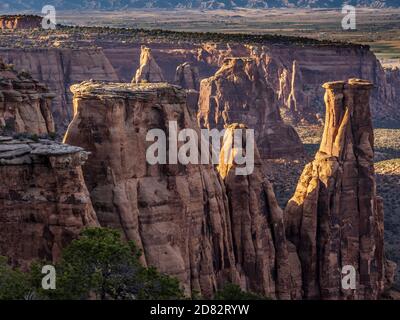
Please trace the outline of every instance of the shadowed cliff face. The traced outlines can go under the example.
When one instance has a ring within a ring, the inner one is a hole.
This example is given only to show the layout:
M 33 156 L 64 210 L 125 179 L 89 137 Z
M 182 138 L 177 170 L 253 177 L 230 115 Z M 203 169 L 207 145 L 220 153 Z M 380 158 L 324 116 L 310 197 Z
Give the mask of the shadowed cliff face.
M 169 121 L 177 121 L 178 129 L 191 128 L 200 133 L 186 106 L 185 90 L 166 84 L 126 84 L 86 82 L 71 87 L 74 94 L 75 115 L 65 137 L 65 142 L 82 147 L 93 153 L 84 168 L 85 178 L 100 225 L 122 229 L 127 239 L 134 240 L 143 251 L 143 263 L 157 267 L 162 272 L 178 277 L 189 295 L 194 289 L 207 298 L 228 281 L 240 284 L 243 288 L 259 292 L 271 297 L 296 298 L 300 296 L 299 263 L 293 268 L 294 278 L 290 276 L 289 258 L 297 262 L 295 252 L 289 251 L 286 245 L 281 212 L 276 203 L 272 189 L 258 168 L 251 176 L 237 179 L 229 172 L 224 182 L 212 165 L 190 164 L 149 164 L 145 157 L 147 148 L 154 142 L 145 140 L 148 130 L 156 128 L 168 131 Z M 179 141 L 178 148 L 184 143 Z M 257 165 L 261 163 L 258 156 Z M 248 210 L 242 210 L 244 205 Z
M 303 46 L 289 45 L 275 45 L 268 43 L 264 45 L 256 46 L 229 43 L 223 44 L 204 43 L 199 45 L 166 43 L 151 43 L 152 54 L 161 69 L 166 80 L 173 83 L 176 69 L 180 64 L 187 62 L 198 68 L 200 79 L 210 78 L 223 64 L 225 59 L 231 57 L 251 57 L 264 62 L 258 64 L 261 73 L 274 92 L 278 94 L 278 106 L 284 119 L 295 123 L 302 122 L 318 123 L 323 122 L 324 108 L 322 83 L 340 79 L 357 78 L 366 79 L 376 84 L 371 93 L 371 112 L 374 120 L 399 120 L 397 86 L 396 78 L 387 75 L 373 53 L 365 47 L 355 46 L 317 46 L 307 45 Z M 135 70 L 139 67 L 140 45 L 133 45 L 122 47 L 117 45 L 111 48 L 104 43 L 104 51 L 122 81 L 130 81 Z
M 262 72 L 263 66 L 251 58 L 232 58 L 224 60 L 226 61 L 213 77 L 202 80 L 200 90 L 198 120 L 200 126 L 211 128 L 222 128 L 226 125 L 237 122 L 243 123 L 255 130 L 255 136 L 262 158 L 277 158 L 291 155 L 297 157 L 302 155 L 304 150 L 299 137 L 292 127 L 284 123 L 280 115 L 276 95 L 265 79 Z
M 51 91 L 56 95 L 51 104 L 51 108 L 56 126 L 57 132 L 64 132 L 72 118 L 72 96 L 69 90 L 69 86 L 74 83 L 89 79 L 117 81 L 118 77 L 108 60 L 104 55 L 101 49 L 55 49 L 57 48 L 45 49 L 40 49 L 25 50 L 15 49 L 0 49 L 0 55 L 6 62 L 14 64 L 17 70 L 27 70 L 36 79 L 46 84 Z
M 0 58 L 0 132 L 13 133 L 47 134 L 55 131 L 55 126 L 51 110 L 51 103 L 55 95 L 48 90 L 46 86 L 33 79 L 30 74 L 23 72 L 18 73 L 9 65 L 4 64 Z
M 83 177 L 81 166 L 88 156 L 81 148 L 64 145 L 47 140 L 14 139 L 10 137 L 0 136 L 0 255 L 8 257 L 14 265 L 21 265 L 26 268 L 30 262 L 39 259 L 54 261 L 60 258 L 61 249 L 78 236 L 81 229 L 86 226 L 98 226 L 97 221 Z
M 393 273 L 393 265 L 385 261 L 383 239 L 383 206 L 381 198 L 376 195 L 376 188 L 373 161 L 373 133 L 369 103 L 372 84 L 363 80 L 351 79 L 347 82 L 333 82 L 324 84 L 326 109 L 325 127 L 321 144 L 314 161 L 306 166 L 299 181 L 295 194 L 289 202 L 285 212 L 287 237 L 296 245 L 303 271 L 303 287 L 305 298 L 344 299 L 377 299 L 387 284 L 386 276 Z M 357 290 L 342 289 L 341 282 L 341 269 L 347 265 L 353 266 L 357 273 Z

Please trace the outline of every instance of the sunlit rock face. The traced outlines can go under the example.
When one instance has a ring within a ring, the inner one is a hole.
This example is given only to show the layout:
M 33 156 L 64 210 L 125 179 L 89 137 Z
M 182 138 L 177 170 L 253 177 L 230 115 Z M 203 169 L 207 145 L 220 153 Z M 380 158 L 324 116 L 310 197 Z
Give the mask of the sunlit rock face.
M 146 82 L 150 83 L 165 82 L 164 77 L 160 67 L 155 60 L 151 52 L 151 49 L 143 45 L 141 48 L 140 60 L 140 64 L 139 68 L 136 72 L 135 78 L 131 81 L 134 83 L 139 83 Z
M 52 100 L 55 96 L 45 85 L 33 79 L 29 73 L 25 72 L 16 72 L 12 66 L 5 64 L 0 58 L 0 133 L 27 133 L 41 135 L 51 133 L 55 131 L 55 126 L 51 110 L 51 106 Z
M 26 267 L 33 261 L 38 260 L 55 261 L 60 258 L 61 251 L 70 241 L 78 236 L 82 228 L 90 226 L 98 226 L 97 221 L 83 177 L 81 166 L 87 158 L 87 153 L 80 148 L 66 145 L 43 139 L 35 140 L 0 136 L 0 255 L 8 258 L 12 264 Z
M 247 126 L 235 123 L 227 126 L 224 136 L 219 164 L 217 169 L 224 182 L 229 205 L 232 224 L 232 236 L 234 247 L 235 257 L 243 269 L 247 281 L 253 290 L 259 292 L 268 292 L 268 296 L 274 296 L 273 287 L 279 299 L 301 299 L 301 269 L 299 259 L 292 244 L 286 240 L 282 209 L 278 205 L 272 186 L 263 173 L 262 162 L 257 148 L 252 141 L 249 141 L 246 135 Z M 245 166 L 236 164 L 234 159 L 239 153 L 248 156 L 247 151 L 254 152 L 254 167 Z M 235 135 L 240 130 L 243 141 L 241 146 L 231 148 L 234 144 Z M 244 175 L 239 173 L 236 169 L 241 169 L 250 173 Z M 247 148 L 250 143 L 254 151 Z
M 29 29 L 33 29 L 38 28 L 42 26 L 42 23 L 43 17 L 34 15 L 3 15 L 1 16 L 0 17 L 0 29 L 5 30 L 5 29 L 10 30 Z
M 198 121 L 201 127 L 221 129 L 225 126 L 236 122 L 244 124 L 255 131 L 256 141 L 262 158 L 276 158 L 288 156 L 300 157 L 303 153 L 303 146 L 295 130 L 291 126 L 284 123 L 280 114 L 276 94 L 266 81 L 261 71 L 260 61 L 250 58 L 228 58 L 214 76 L 201 81 L 199 102 Z
M 142 262 L 179 279 L 188 295 L 195 290 L 208 298 L 227 282 L 238 283 L 243 289 L 255 291 L 274 298 L 298 298 L 300 294 L 299 275 L 299 262 L 292 271 L 289 261 L 298 261 L 295 251 L 287 248 L 283 228 L 282 213 L 277 204 L 271 187 L 261 173 L 261 162 L 258 155 L 256 170 L 248 177 L 235 177 L 233 167 L 220 174 L 211 164 L 169 164 L 150 164 L 146 158 L 146 151 L 154 142 L 145 140 L 149 129 L 160 129 L 166 133 L 168 141 L 173 137 L 169 130 L 170 122 L 176 122 L 178 131 L 191 128 L 198 134 L 194 139 L 199 149 L 200 131 L 189 111 L 186 102 L 186 90 L 164 83 L 127 84 L 123 83 L 103 83 L 94 81 L 73 85 L 75 114 L 64 140 L 69 144 L 79 146 L 92 153 L 84 167 L 84 175 L 100 224 L 122 230 L 126 238 L 134 241 L 143 251 Z M 168 142 L 166 151 L 168 156 L 173 144 Z M 179 149 L 184 143 L 180 140 L 177 145 Z
M 377 299 L 387 285 L 386 274 L 392 273 L 393 264 L 385 261 L 383 238 L 383 207 L 382 200 L 376 193 L 373 159 L 373 131 L 369 103 L 372 84 L 364 80 L 351 79 L 346 82 L 332 82 L 324 84 L 326 109 L 325 128 L 320 148 L 313 161 L 306 166 L 300 178 L 295 194 L 286 207 L 285 213 L 287 238 L 295 244 L 301 261 L 304 298 L 343 299 Z M 353 266 L 356 271 L 356 290 L 344 288 L 341 282 L 342 276 L 341 271 L 344 266 Z

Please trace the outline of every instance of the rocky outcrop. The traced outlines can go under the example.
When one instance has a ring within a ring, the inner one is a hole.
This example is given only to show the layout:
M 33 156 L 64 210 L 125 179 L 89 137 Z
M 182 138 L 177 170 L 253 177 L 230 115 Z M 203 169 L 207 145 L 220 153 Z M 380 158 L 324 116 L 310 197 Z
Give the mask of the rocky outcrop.
M 237 153 L 241 153 L 246 157 L 246 147 L 247 141 L 245 131 L 248 127 L 236 123 L 228 126 L 225 131 L 218 169 L 219 173 L 224 180 L 230 211 L 230 219 L 232 223 L 232 232 L 233 247 L 237 265 L 241 268 L 250 289 L 257 292 L 266 292 L 271 296 L 275 290 L 279 299 L 301 299 L 301 269 L 299 260 L 292 245 L 286 241 L 282 210 L 278 204 L 272 186 L 263 173 L 262 162 L 257 147 L 254 146 L 254 169 L 252 173 L 247 175 L 238 175 L 234 170 L 238 167 L 234 159 Z M 243 149 L 232 147 L 235 131 L 241 131 L 244 142 L 242 148 Z
M 196 90 L 198 91 L 199 89 L 200 80 L 199 76 L 199 72 L 198 68 L 187 62 L 184 63 L 179 65 L 176 70 L 175 79 L 175 83 L 183 88 L 187 89 Z
M 154 142 L 145 140 L 149 129 L 160 129 L 167 134 L 167 139 L 174 139 L 169 130 L 172 121 L 176 123 L 178 132 L 183 129 L 194 129 L 198 136 L 193 138 L 199 145 L 200 132 L 189 113 L 186 103 L 185 90 L 166 84 L 135 84 L 84 82 L 71 88 L 74 93 L 75 116 L 64 139 L 69 144 L 83 147 L 93 153 L 84 167 L 84 175 L 100 225 L 122 229 L 127 239 L 134 240 L 143 251 L 143 263 L 157 267 L 160 271 L 177 277 L 183 285 L 187 294 L 197 291 L 207 298 L 228 281 L 239 284 L 245 289 L 256 291 L 272 297 L 297 298 L 299 294 L 298 277 L 299 271 L 291 278 L 289 260 L 296 262 L 296 253 L 286 247 L 282 221 L 282 214 L 276 203 L 271 186 L 262 176 L 259 167 L 260 161 L 258 156 L 256 172 L 250 177 L 236 179 L 231 170 L 224 170 L 225 183 L 212 165 L 202 164 L 150 164 L 146 159 L 146 150 Z M 172 151 L 173 140 L 169 141 L 166 156 Z M 184 142 L 177 142 L 178 149 Z
M 28 133 L 41 135 L 55 132 L 55 127 L 51 109 L 52 100 L 55 96 L 45 85 L 33 79 L 29 73 L 25 72 L 18 72 L 14 70 L 12 66 L 4 64 L 0 59 L 0 132 L 13 133 Z
M 164 77 L 160 67 L 159 67 L 157 63 L 153 57 L 151 51 L 151 49 L 143 45 L 141 48 L 140 60 L 140 64 L 139 68 L 136 72 L 135 78 L 131 81 L 136 83 L 149 82 L 151 83 L 164 82 Z
M 83 227 L 98 225 L 97 221 L 83 177 L 81 166 L 87 158 L 87 153 L 80 148 L 61 144 L 48 140 L 15 139 L 0 135 L 0 255 L 9 257 L 13 265 L 21 265 L 25 267 L 34 260 L 41 259 L 52 261 L 59 259 L 61 249 L 77 236 Z
M 307 165 L 302 174 L 294 196 L 289 202 L 285 212 L 287 237 L 295 244 L 302 266 L 304 298 L 341 299 L 377 299 L 383 291 L 387 282 L 386 275 L 393 272 L 384 268 L 390 264 L 385 263 L 383 237 L 383 203 L 376 193 L 373 159 L 373 131 L 369 103 L 372 84 L 364 80 L 351 79 L 347 82 L 332 82 L 324 84 L 326 109 L 325 127 L 321 144 L 314 161 Z M 346 266 L 353 266 L 357 273 L 355 290 L 343 288 L 341 284 L 342 270 Z
M 175 78 L 174 83 L 178 85 L 187 90 L 187 104 L 194 117 L 196 116 L 199 96 L 199 89 L 200 81 L 199 72 L 198 68 L 190 63 L 186 62 L 179 65 L 176 70 Z
M 43 17 L 38 16 L 34 15 L 4 15 L 0 16 L 0 29 L 7 29 L 11 30 L 22 29 L 32 29 L 39 28 L 43 25 L 42 24 Z
M 31 74 L 33 78 L 43 82 L 55 96 L 51 104 L 51 108 L 56 126 L 57 132 L 64 133 L 69 123 L 72 119 L 73 110 L 72 105 L 72 95 L 69 89 L 70 85 L 89 79 L 112 81 L 118 81 L 118 77 L 114 69 L 106 57 L 101 49 L 82 48 L 78 49 L 60 48 L 37 48 L 29 49 L 1 48 L 0 55 L 6 63 L 11 63 L 15 66 L 16 70 L 26 70 Z
M 397 99 L 392 94 L 396 89 L 397 83 L 386 76 L 385 71 L 376 57 L 367 46 L 354 45 L 348 46 L 333 45 L 329 46 L 305 46 L 285 45 L 276 46 L 268 45 L 262 46 L 254 46 L 250 48 L 252 56 L 264 61 L 266 76 L 274 91 L 278 93 L 278 100 L 281 111 L 285 116 L 285 120 L 290 120 L 296 123 L 317 123 L 322 122 L 324 107 L 322 98 L 323 90 L 319 84 L 340 79 L 359 78 L 366 79 L 376 84 L 371 93 L 371 108 L 373 120 L 378 121 L 400 121 Z
M 222 128 L 226 125 L 237 122 L 242 123 L 255 130 L 256 141 L 262 158 L 277 158 L 290 155 L 298 156 L 303 154 L 303 146 L 294 128 L 284 123 L 280 115 L 275 93 L 266 81 L 261 71 L 262 67 L 253 58 L 228 58 L 214 76 L 201 81 L 199 104 L 198 120 L 201 127 L 212 128 Z

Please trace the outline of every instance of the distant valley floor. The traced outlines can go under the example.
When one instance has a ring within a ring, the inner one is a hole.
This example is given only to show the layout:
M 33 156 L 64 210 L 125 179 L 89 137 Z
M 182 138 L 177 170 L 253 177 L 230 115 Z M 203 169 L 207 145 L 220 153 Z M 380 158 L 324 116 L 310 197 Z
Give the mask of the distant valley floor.
M 356 9 L 356 30 L 344 31 L 341 26 L 341 22 L 344 16 L 340 10 L 324 9 L 248 9 L 204 11 L 196 10 L 150 10 L 141 10 L 117 12 L 97 11 L 80 12 L 78 16 L 75 12 L 58 12 L 58 22 L 73 25 L 102 26 L 160 29 L 180 31 L 236 33 L 266 33 L 310 37 L 322 40 L 340 40 L 370 45 L 373 51 L 384 64 L 394 66 L 400 66 L 400 9 Z

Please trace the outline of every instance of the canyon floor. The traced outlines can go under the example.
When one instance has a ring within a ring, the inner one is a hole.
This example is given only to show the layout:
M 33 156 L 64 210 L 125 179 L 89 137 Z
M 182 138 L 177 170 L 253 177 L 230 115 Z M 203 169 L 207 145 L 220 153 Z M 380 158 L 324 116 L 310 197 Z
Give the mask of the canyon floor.
M 197 10 L 141 10 L 118 12 L 97 11 L 82 12 L 78 15 L 74 12 L 63 11 L 58 13 L 58 22 L 65 24 L 88 26 L 103 26 L 137 28 L 175 30 L 173 31 L 206 32 L 267 34 L 276 34 L 305 37 L 309 37 L 321 40 L 337 40 L 370 45 L 372 50 L 385 65 L 399 65 L 400 51 L 399 31 L 400 19 L 400 9 L 363 9 L 359 8 L 356 12 L 356 30 L 343 31 L 341 24 L 344 15 L 340 10 L 324 9 L 246 9 L 205 11 Z

